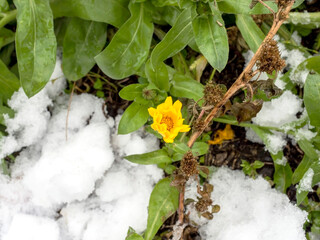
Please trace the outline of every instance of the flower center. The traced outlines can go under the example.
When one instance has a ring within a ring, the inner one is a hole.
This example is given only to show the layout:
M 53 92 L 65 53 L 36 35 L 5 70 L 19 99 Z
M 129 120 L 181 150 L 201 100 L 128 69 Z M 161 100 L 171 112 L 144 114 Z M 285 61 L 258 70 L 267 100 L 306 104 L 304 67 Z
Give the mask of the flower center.
M 165 116 L 163 117 L 162 118 L 160 124 L 164 124 L 163 123 L 167 125 L 167 130 L 169 131 L 173 128 L 174 124 L 172 119 L 170 117 L 166 116 Z

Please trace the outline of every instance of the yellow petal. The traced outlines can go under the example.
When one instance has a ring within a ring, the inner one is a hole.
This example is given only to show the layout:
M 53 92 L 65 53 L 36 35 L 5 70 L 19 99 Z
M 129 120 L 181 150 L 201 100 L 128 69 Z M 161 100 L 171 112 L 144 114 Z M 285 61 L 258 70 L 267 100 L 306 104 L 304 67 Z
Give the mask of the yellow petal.
M 182 125 L 180 129 L 180 132 L 187 132 L 191 130 L 189 129 L 191 129 L 189 125 Z
M 176 111 L 178 114 L 180 112 L 182 107 L 182 103 L 178 100 L 173 104 L 173 107 Z
M 172 96 L 171 98 L 170 96 L 166 98 L 165 103 L 164 103 L 166 107 L 172 107 Z
M 151 107 L 149 108 L 148 109 L 149 115 L 152 117 L 154 117 L 154 113 L 155 114 L 157 110 L 155 108 Z

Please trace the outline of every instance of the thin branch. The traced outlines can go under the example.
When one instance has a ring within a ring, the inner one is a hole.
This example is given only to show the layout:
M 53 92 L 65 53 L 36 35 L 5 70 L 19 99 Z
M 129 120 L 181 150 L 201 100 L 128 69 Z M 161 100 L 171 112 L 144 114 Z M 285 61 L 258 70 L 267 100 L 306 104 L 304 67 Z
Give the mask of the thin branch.
M 263 52 L 263 48 L 264 44 L 272 39 L 286 19 L 295 1 L 290 1 L 285 8 L 280 7 L 276 15 L 273 23 L 271 28 L 269 32 L 251 60 L 247 66 L 234 83 L 229 89 L 226 93 L 223 98 L 212 110 L 205 119 L 202 128 L 194 133 L 193 134 L 188 142 L 188 146 L 191 148 L 194 143 L 211 121 L 217 114 L 221 107 L 224 106 L 227 101 L 240 89 L 245 86 L 249 82 L 251 78 L 257 74 L 257 71 L 251 72 L 253 67 Z

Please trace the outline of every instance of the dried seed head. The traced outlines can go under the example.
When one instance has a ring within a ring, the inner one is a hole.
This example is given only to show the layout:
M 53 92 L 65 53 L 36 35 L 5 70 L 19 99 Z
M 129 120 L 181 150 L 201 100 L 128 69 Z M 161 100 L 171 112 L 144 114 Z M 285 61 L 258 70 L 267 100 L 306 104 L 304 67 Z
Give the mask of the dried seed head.
M 201 119 L 197 119 L 193 124 L 193 131 L 197 132 L 198 131 L 202 131 L 204 127 L 204 121 Z
M 258 68 L 261 72 L 265 72 L 269 74 L 272 74 L 274 70 L 278 71 L 282 70 L 285 66 L 285 61 L 281 58 L 277 43 L 275 40 L 272 39 L 268 41 L 263 45 L 262 53 L 257 61 L 257 64 Z
M 220 206 L 218 205 L 213 205 L 212 208 L 212 213 L 218 213 L 220 210 Z
M 225 90 L 223 86 L 219 84 L 215 84 L 211 82 L 208 82 L 205 87 L 204 90 L 204 95 L 205 105 L 208 106 L 213 106 L 220 102 L 222 99 L 225 93 Z
M 194 157 L 191 151 L 188 151 L 183 157 L 181 161 L 181 165 L 180 167 L 182 174 L 188 178 L 189 177 L 193 175 L 198 174 L 198 162 L 196 157 Z
M 202 213 L 208 210 L 208 207 L 212 205 L 213 201 L 209 198 L 200 198 L 196 204 L 195 205 L 196 210 L 201 213 Z

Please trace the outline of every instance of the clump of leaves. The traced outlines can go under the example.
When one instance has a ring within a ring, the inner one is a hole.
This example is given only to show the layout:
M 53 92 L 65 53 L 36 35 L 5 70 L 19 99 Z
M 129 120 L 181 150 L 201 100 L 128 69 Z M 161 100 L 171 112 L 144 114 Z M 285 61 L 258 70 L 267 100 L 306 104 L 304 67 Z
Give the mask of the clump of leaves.
M 264 163 L 260 161 L 257 160 L 252 163 L 247 162 L 249 161 L 243 160 L 242 159 L 241 168 L 242 166 L 242 171 L 248 176 L 254 179 L 257 177 L 258 173 L 257 174 L 257 169 L 259 169 L 263 167 L 264 165 Z

